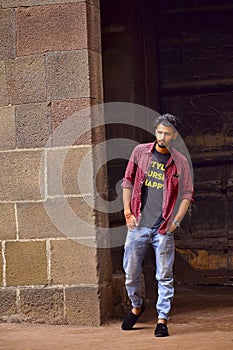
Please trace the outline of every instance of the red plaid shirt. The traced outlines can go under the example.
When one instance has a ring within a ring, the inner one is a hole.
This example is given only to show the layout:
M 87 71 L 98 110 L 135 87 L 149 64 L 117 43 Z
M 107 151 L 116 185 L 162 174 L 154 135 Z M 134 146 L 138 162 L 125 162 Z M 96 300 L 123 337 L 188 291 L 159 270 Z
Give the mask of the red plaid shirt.
M 174 218 L 176 206 L 183 199 L 188 199 L 193 202 L 193 184 L 189 164 L 186 158 L 179 152 L 173 148 L 171 151 L 171 155 L 165 167 L 164 188 L 163 193 L 162 214 L 164 221 L 161 225 L 158 231 L 162 234 L 166 234 L 166 228 L 170 226 L 170 221 Z M 141 191 L 152 161 L 152 153 L 156 143 L 147 143 L 136 146 L 132 153 L 127 166 L 123 180 L 122 185 L 123 188 L 128 188 L 132 189 L 131 206 L 131 211 L 140 224 L 141 208 Z

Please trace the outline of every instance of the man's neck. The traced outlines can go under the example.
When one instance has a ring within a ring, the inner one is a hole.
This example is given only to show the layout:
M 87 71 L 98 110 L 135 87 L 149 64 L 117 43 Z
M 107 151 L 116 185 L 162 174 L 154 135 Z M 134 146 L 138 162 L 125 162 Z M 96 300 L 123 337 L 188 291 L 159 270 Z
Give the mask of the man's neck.
M 162 154 L 169 154 L 170 153 L 168 148 L 163 148 L 159 147 L 159 146 L 157 142 L 155 147 L 156 151 Z

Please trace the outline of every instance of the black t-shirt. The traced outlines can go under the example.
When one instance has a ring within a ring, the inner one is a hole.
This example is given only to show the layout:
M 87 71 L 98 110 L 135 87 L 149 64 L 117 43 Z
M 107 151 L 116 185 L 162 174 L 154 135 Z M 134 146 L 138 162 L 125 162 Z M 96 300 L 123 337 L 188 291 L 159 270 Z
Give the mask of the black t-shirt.
M 163 220 L 162 215 L 163 188 L 164 184 L 164 174 L 165 166 L 167 162 L 170 157 L 170 154 L 164 154 L 160 153 L 155 149 L 152 156 L 152 160 L 150 169 L 145 180 L 144 184 L 142 188 L 142 196 L 141 215 L 140 225 L 152 228 L 160 226 Z

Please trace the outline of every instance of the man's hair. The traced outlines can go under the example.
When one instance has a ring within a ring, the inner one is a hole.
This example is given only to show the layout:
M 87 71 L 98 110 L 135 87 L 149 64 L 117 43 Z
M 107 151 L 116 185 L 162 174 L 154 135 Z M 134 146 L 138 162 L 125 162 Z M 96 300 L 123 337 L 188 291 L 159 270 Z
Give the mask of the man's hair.
M 157 126 L 161 124 L 168 127 L 173 127 L 175 130 L 175 132 L 178 127 L 179 129 L 180 123 L 181 125 L 179 118 L 171 114 L 165 113 L 167 114 L 165 114 L 158 116 L 154 119 L 153 125 L 156 129 L 157 127 Z

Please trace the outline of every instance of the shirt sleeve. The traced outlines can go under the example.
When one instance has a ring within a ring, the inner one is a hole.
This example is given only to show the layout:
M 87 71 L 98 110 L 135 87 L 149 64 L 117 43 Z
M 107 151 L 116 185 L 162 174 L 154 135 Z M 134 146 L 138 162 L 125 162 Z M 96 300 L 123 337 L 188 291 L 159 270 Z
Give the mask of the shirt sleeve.
M 194 193 L 193 182 L 191 171 L 188 161 L 186 160 L 183 165 L 181 182 L 180 186 L 180 194 L 181 200 L 185 199 L 189 199 L 192 203 L 194 201 L 193 196 Z
M 124 189 L 125 188 L 133 189 L 135 177 L 137 169 L 137 147 L 135 147 L 131 155 L 126 168 L 123 180 L 121 185 Z

